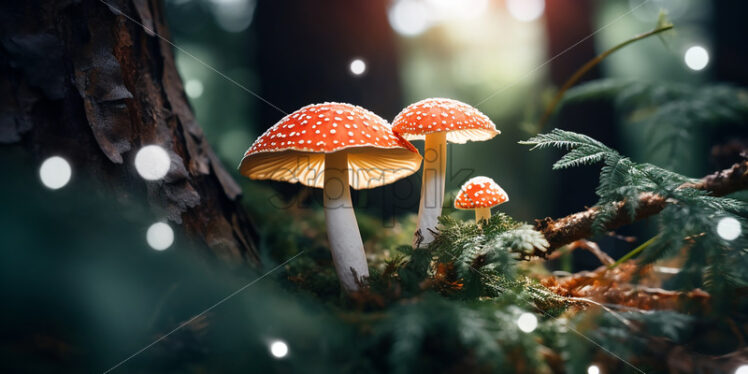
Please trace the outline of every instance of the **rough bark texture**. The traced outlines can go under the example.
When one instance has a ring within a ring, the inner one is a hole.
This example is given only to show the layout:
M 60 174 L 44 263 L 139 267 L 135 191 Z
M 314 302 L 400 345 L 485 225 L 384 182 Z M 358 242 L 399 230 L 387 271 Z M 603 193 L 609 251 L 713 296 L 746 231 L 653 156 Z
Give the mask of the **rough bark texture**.
M 554 220 L 550 218 L 536 220 L 536 229 L 542 233 L 550 243 L 550 249 L 544 253 L 540 252 L 535 254 L 544 258 L 557 248 L 592 235 L 592 224 L 598 212 L 595 206 L 584 211 L 572 214 L 568 216 Z M 692 184 L 683 185 L 683 187 L 690 187 L 708 191 L 715 196 L 723 196 L 741 190 L 748 189 L 748 160 L 734 165 L 730 168 L 711 174 Z M 661 196 L 649 193 L 645 193 L 639 196 L 639 208 L 636 213 L 635 221 L 657 214 L 667 206 L 667 200 Z M 605 228 L 612 230 L 632 222 L 628 213 L 623 207 L 623 202 L 617 202 L 617 213 Z
M 155 34 L 169 38 L 160 4 L 157 0 L 106 0 L 107 5 L 97 0 L 30 0 L 3 2 L 0 9 L 0 144 L 19 143 L 41 159 L 54 154 L 61 154 L 70 161 L 76 174 L 88 176 L 99 181 L 124 203 L 146 196 L 149 203 L 170 220 L 180 224 L 187 233 L 202 240 L 215 255 L 232 263 L 259 263 L 255 245 L 256 233 L 247 215 L 237 202 L 242 191 L 220 163 L 205 138 L 192 113 L 176 68 L 171 46 Z M 147 144 L 159 144 L 171 154 L 172 166 L 162 181 L 148 182 L 138 176 L 133 165 L 136 150 Z

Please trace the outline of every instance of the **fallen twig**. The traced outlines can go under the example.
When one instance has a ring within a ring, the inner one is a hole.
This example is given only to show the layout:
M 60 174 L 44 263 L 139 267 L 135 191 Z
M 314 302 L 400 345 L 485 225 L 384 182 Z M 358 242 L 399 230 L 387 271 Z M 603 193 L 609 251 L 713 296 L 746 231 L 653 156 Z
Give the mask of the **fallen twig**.
M 572 242 L 592 236 L 592 225 L 599 211 L 598 207 L 592 207 L 581 212 L 575 213 L 565 217 L 554 220 L 549 217 L 541 220 L 536 220 L 536 229 L 542 233 L 548 241 L 551 247 L 545 252 L 538 251 L 533 255 L 545 258 L 558 248 Z M 729 168 L 704 177 L 697 182 L 684 184 L 680 188 L 692 188 L 706 190 L 715 196 L 723 196 L 741 190 L 748 189 L 748 161 L 742 161 Z M 667 198 L 651 193 L 644 193 L 639 196 L 639 207 L 633 220 L 624 206 L 624 202 L 615 202 L 616 213 L 605 228 L 608 230 L 612 230 L 630 223 L 655 215 L 664 209 L 668 203 Z

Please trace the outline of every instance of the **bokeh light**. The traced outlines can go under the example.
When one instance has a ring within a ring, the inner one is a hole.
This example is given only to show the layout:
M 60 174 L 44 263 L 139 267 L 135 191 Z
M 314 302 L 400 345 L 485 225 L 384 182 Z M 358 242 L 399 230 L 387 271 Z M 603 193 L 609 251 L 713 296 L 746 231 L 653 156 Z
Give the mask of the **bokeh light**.
M 601 372 L 600 368 L 597 365 L 593 364 L 587 368 L 587 374 L 600 374 Z
M 276 341 L 271 342 L 269 346 L 270 353 L 276 358 L 280 358 L 279 359 L 283 358 L 287 355 L 289 350 L 287 345 L 284 341 L 278 340 L 274 340 Z
M 506 0 L 507 9 L 512 17 L 520 21 L 527 22 L 533 21 L 542 16 L 545 8 L 545 0 Z
M 359 58 L 355 58 L 357 59 L 352 60 L 349 67 L 351 72 L 355 75 L 359 75 L 363 74 L 366 70 L 367 67 L 365 62 L 361 59 Z
M 735 370 L 735 374 L 748 374 L 748 364 L 745 364 L 740 366 Z
M 203 84 L 200 80 L 196 79 L 190 79 L 186 81 L 184 88 L 187 94 L 190 98 L 194 99 L 198 98 L 203 95 L 204 88 Z
M 44 161 L 40 167 L 39 172 L 41 182 L 48 188 L 55 190 L 63 187 L 71 180 L 72 170 L 70 164 L 63 158 L 59 156 L 52 156 Z
M 475 19 L 485 14 L 488 7 L 489 1 L 487 0 L 427 0 L 431 18 L 438 20 L 460 19 L 465 20 Z
M 405 36 L 415 36 L 421 34 L 430 26 L 430 22 L 428 18 L 428 10 L 426 6 L 419 1 L 409 0 L 398 0 L 389 8 L 388 17 L 392 28 L 398 33 Z
M 691 70 L 698 71 L 702 70 L 708 65 L 710 57 L 708 51 L 704 47 L 700 46 L 692 46 L 685 51 L 684 59 L 686 64 Z
M 226 31 L 231 32 L 240 32 L 248 28 L 251 23 L 256 5 L 255 0 L 209 0 L 212 5 L 212 10 L 216 21 L 219 26 Z
M 171 161 L 169 155 L 162 147 L 155 145 L 149 145 L 140 149 L 137 153 L 135 159 L 135 166 L 137 171 L 141 177 L 147 180 L 158 180 L 166 176 L 170 168 Z
M 537 318 L 534 314 L 530 313 L 522 313 L 516 322 L 520 330 L 526 333 L 529 333 L 533 331 L 537 328 L 538 322 Z
M 741 227 L 740 222 L 736 219 L 732 217 L 725 217 L 720 219 L 717 225 L 717 232 L 720 237 L 724 239 L 729 241 L 733 240 L 737 238 L 741 235 Z
M 146 240 L 149 246 L 155 250 L 160 251 L 167 249 L 174 243 L 174 233 L 171 227 L 167 224 L 163 222 L 158 222 L 151 225 L 148 229 L 146 235 Z

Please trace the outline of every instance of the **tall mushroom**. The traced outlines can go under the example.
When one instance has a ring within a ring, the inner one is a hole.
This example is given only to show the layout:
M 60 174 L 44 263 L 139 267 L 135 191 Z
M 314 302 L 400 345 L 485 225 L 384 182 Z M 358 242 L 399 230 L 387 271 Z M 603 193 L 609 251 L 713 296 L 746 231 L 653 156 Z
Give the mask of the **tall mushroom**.
M 446 171 L 447 142 L 464 144 L 468 141 L 486 141 L 500 133 L 490 119 L 476 109 L 467 104 L 455 100 L 442 98 L 432 98 L 420 101 L 407 107 L 396 116 L 392 126 L 393 131 L 409 140 L 425 139 L 424 156 L 424 165 L 417 228 L 414 238 L 414 247 L 427 245 L 434 240 L 434 233 L 443 206 Z
M 469 180 L 463 185 L 458 193 L 454 202 L 455 208 L 466 210 L 475 209 L 476 223 L 480 224 L 482 220 L 488 220 L 491 216 L 491 208 L 502 204 L 509 201 L 507 193 L 493 180 L 487 177 L 479 176 Z
M 344 289 L 349 292 L 358 290 L 361 279 L 369 275 L 362 241 L 351 202 L 350 188 L 359 189 L 373 188 L 391 183 L 414 173 L 420 167 L 421 156 L 412 144 L 392 132 L 386 120 L 361 107 L 340 103 L 324 103 L 306 106 L 288 115 L 269 129 L 257 139 L 245 154 L 239 168 L 242 174 L 252 179 L 267 179 L 302 184 L 310 187 L 323 188 L 323 201 L 330 248 L 338 277 Z

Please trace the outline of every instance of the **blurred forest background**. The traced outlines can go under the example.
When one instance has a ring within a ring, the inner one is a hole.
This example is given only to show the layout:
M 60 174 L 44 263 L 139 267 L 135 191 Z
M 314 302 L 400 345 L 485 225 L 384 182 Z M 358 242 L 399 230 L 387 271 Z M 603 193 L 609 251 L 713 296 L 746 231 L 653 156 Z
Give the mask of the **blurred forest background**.
M 449 146 L 447 190 L 454 194 L 467 179 L 481 174 L 493 178 L 509 193 L 511 202 L 498 208 L 516 218 L 527 221 L 548 216 L 559 217 L 593 205 L 597 199 L 591 182 L 597 180 L 598 170 L 591 168 L 552 172 L 547 167 L 557 156 L 530 152 L 516 143 L 540 132 L 537 123 L 557 88 L 588 60 L 628 38 L 653 29 L 661 9 L 678 28 L 664 39 L 650 38 L 616 53 L 581 79 L 617 78 L 625 81 L 699 83 L 714 81 L 748 85 L 748 50 L 742 46 L 741 36 L 747 28 L 737 15 L 744 4 L 688 0 L 619 1 L 533 0 L 474 0 L 326 1 L 321 3 L 304 1 L 200 0 L 168 0 L 167 13 L 175 43 L 273 104 L 269 106 L 183 53 L 177 53 L 178 65 L 200 123 L 226 165 L 237 165 L 240 156 L 259 135 L 285 115 L 275 107 L 290 112 L 308 104 L 326 101 L 347 102 L 365 107 L 391 121 L 404 106 L 427 97 L 450 97 L 475 106 L 494 121 L 503 134 L 490 141 Z M 648 132 L 617 113 L 609 99 L 567 106 L 551 126 L 587 134 L 633 157 L 637 162 L 651 162 L 694 177 L 729 166 L 733 160 L 720 164 L 710 156 L 714 137 L 729 138 L 733 133 L 705 133 L 690 138 L 685 157 L 644 146 Z M 419 172 L 407 180 L 372 191 L 354 192 L 358 210 L 386 218 L 416 213 L 421 176 Z M 706 66 L 695 70 L 686 65 L 685 54 L 692 47 L 703 47 L 709 55 Z M 605 238 L 600 244 L 616 258 L 630 250 L 630 244 Z M 302 187 L 264 182 L 290 200 Z M 589 254 L 580 254 L 579 267 L 597 263 Z M 644 225 L 635 225 L 623 234 L 641 233 Z M 447 208 L 447 212 L 468 218 L 471 214 Z M 422 150 L 422 141 L 413 143 Z
M 285 115 L 304 105 L 326 101 L 346 102 L 362 106 L 391 121 L 404 106 L 427 97 L 449 97 L 475 106 L 491 118 L 503 133 L 489 142 L 449 145 L 447 191 L 455 192 L 468 178 L 482 174 L 496 180 L 508 193 L 511 201 L 498 209 L 521 221 L 563 216 L 594 204 L 598 168 L 550 171 L 558 153 L 530 151 L 516 142 L 537 134 L 541 113 L 556 91 L 573 72 L 597 54 L 655 26 L 661 8 L 676 25 L 675 32 L 641 41 L 613 55 L 584 77 L 584 81 L 602 78 L 701 85 L 713 81 L 748 86 L 747 3 L 736 1 L 668 0 L 411 0 L 165 0 L 165 9 L 179 69 L 190 103 L 207 138 L 245 192 L 244 200 L 260 231 L 260 252 L 266 270 L 315 243 L 284 243 L 279 237 L 295 238 L 300 230 L 323 230 L 319 214 L 314 209 L 319 193 L 294 185 L 248 181 L 234 170 L 254 139 Z M 217 275 L 213 260 L 201 255 L 177 229 L 174 245 L 164 251 L 153 251 L 146 242 L 146 229 L 164 215 L 143 206 L 122 206 L 74 169 L 70 185 L 52 192 L 39 182 L 39 161 L 17 147 L 1 147 L 0 162 L 5 177 L 0 186 L 3 202 L 0 214 L 0 275 L 3 297 L 0 357 L 8 368 L 105 370 L 252 279 L 253 270 L 235 269 Z M 215 370 L 230 371 L 239 369 L 325 371 L 348 351 L 348 328 L 308 295 L 289 297 L 277 282 L 260 282 L 213 312 L 209 331 L 197 321 L 130 361 L 123 371 L 184 368 L 194 361 L 211 361 Z M 555 127 L 588 134 L 640 162 L 651 162 L 696 178 L 734 163 L 720 158 L 720 150 L 710 145 L 747 135 L 729 128 L 703 129 L 691 139 L 685 157 L 643 146 L 648 135 L 644 128 L 620 113 L 609 100 L 566 105 L 545 130 Z M 411 233 L 401 227 L 418 211 L 419 174 L 381 189 L 353 193 L 365 239 L 388 237 L 377 246 L 408 244 Z M 290 357 L 317 355 L 318 362 L 277 361 L 267 353 L 267 343 L 281 337 L 290 343 Z M 616 259 L 636 245 L 606 236 L 598 244 Z M 576 271 L 597 266 L 597 260 L 587 253 L 575 253 L 575 258 L 559 266 Z M 619 234 L 648 238 L 652 231 L 644 222 L 622 229 Z M 469 220 L 471 213 L 445 208 L 445 213 Z

